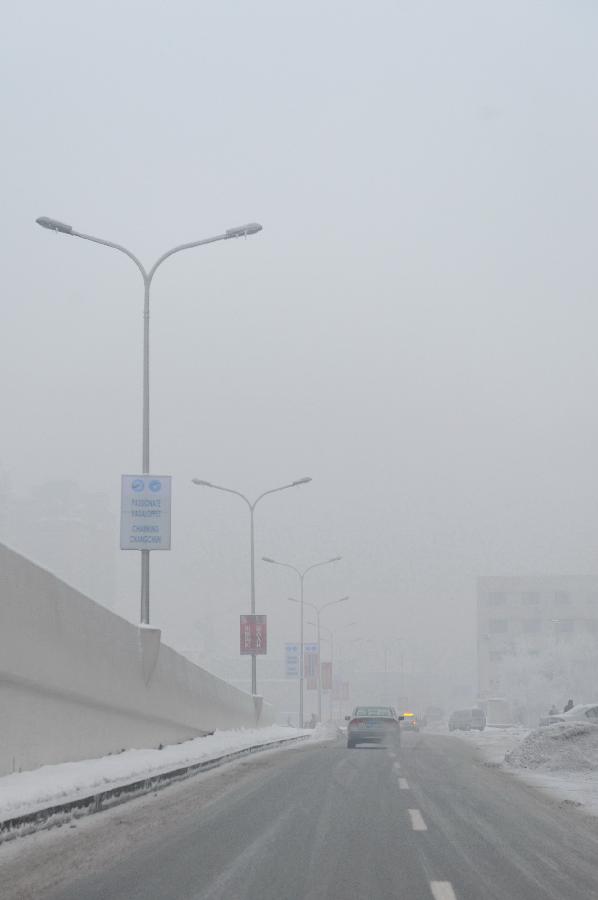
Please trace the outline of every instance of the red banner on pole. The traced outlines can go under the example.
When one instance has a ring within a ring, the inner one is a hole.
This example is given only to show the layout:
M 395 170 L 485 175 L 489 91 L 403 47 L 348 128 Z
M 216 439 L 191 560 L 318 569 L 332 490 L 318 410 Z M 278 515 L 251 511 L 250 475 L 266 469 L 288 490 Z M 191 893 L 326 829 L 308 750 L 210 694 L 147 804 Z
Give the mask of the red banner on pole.
M 333 684 L 333 699 L 336 701 L 349 701 L 349 682 L 341 680 L 335 680 Z
M 267 617 L 264 615 L 240 615 L 240 655 L 265 655 L 267 652 Z
M 327 691 L 332 690 L 332 662 L 321 662 L 321 682 L 322 690 Z
M 317 643 L 308 643 L 304 645 L 304 675 L 306 682 L 306 688 L 308 691 L 317 689 L 318 683 L 319 659 L 319 648 Z

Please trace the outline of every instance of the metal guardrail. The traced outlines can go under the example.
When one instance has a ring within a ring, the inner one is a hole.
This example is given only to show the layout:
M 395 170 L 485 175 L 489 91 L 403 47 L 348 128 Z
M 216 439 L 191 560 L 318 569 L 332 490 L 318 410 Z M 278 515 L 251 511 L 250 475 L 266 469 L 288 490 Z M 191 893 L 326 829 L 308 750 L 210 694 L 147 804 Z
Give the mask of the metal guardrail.
M 311 735 L 302 735 L 254 745 L 218 757 L 170 770 L 83 797 L 39 809 L 35 811 L 0 821 L 0 843 L 46 829 L 62 826 L 70 821 L 108 809 L 190 777 L 252 754 L 284 745 L 305 741 Z

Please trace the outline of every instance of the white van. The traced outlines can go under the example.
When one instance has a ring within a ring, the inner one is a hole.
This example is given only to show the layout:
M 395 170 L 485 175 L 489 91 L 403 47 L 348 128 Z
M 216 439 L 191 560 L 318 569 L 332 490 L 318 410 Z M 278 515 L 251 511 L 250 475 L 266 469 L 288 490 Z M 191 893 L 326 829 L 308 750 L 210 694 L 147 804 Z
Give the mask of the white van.
M 476 730 L 483 731 L 486 725 L 486 717 L 484 711 L 479 708 L 468 708 L 454 711 L 449 718 L 448 725 L 450 731 L 457 730 Z

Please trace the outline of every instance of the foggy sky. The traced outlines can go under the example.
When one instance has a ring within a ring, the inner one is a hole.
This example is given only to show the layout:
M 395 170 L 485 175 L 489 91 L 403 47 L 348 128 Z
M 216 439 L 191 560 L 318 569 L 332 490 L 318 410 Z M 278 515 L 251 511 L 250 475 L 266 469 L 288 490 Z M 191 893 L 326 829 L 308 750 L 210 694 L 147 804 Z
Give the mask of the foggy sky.
M 114 251 L 37 228 L 37 215 L 54 216 L 85 232 L 123 243 L 150 265 L 166 249 L 254 219 L 265 227 L 259 236 L 189 251 L 170 260 L 157 273 L 151 295 L 151 471 L 173 476 L 173 552 L 152 555 L 152 621 L 183 642 L 189 625 L 213 617 L 222 640 L 236 653 L 238 613 L 248 611 L 248 519 L 240 500 L 190 485 L 195 476 L 254 494 L 308 474 L 314 483 L 266 499 L 256 513 L 257 551 L 301 565 L 342 553 L 344 561 L 312 577 L 308 598 L 318 603 L 350 593 L 351 601 L 326 616 L 329 626 L 359 619 L 367 636 L 405 637 L 413 657 L 470 675 L 474 657 L 474 588 L 478 574 L 596 573 L 598 487 L 596 253 L 598 7 L 589 0 L 456 0 L 452 2 L 281 2 L 25 2 L 4 9 L 0 72 L 3 116 L 2 323 L 0 330 L 0 465 L 20 494 L 46 480 L 71 478 L 87 489 L 107 492 L 118 511 L 120 474 L 141 468 L 142 283 L 132 263 Z M 269 614 L 271 648 L 296 638 L 296 612 L 286 598 L 298 590 L 290 573 L 258 564 L 258 611 Z M 121 554 L 118 613 L 138 620 L 138 554 Z

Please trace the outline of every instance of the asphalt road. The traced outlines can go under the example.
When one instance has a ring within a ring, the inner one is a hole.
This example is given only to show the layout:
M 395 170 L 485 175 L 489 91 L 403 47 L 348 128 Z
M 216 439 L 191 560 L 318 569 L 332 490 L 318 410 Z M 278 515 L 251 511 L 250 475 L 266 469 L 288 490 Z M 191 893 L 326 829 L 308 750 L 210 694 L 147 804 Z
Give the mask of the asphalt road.
M 477 758 L 470 746 L 455 737 L 405 734 L 400 751 L 374 746 L 349 750 L 339 741 L 264 754 L 79 822 L 77 827 L 21 839 L 19 847 L 0 848 L 0 894 L 4 900 L 39 898 L 46 900 L 396 900 L 591 900 L 598 897 L 598 821 L 548 798 Z

